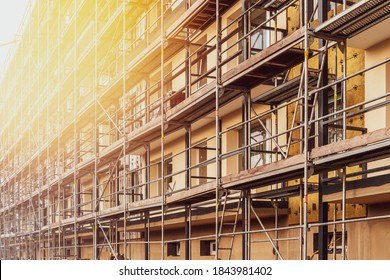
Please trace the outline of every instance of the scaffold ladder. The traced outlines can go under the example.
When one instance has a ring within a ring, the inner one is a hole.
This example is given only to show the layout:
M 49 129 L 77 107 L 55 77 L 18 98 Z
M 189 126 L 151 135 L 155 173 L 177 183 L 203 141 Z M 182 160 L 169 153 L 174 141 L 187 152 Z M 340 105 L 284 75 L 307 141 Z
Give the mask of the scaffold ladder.
M 232 252 L 235 238 L 235 234 L 237 226 L 238 218 L 240 211 L 240 207 L 242 199 L 242 191 L 237 191 L 225 190 L 223 193 L 222 199 L 221 201 L 223 204 L 222 214 L 220 222 L 218 248 L 216 249 L 220 252 L 226 252 L 224 255 L 225 257 L 227 252 L 227 259 L 230 260 L 232 256 Z M 226 214 L 231 212 L 233 216 L 233 220 L 229 219 L 228 221 L 226 218 Z M 232 203 L 228 205 L 229 201 L 233 201 Z M 234 207 L 230 208 L 231 204 Z

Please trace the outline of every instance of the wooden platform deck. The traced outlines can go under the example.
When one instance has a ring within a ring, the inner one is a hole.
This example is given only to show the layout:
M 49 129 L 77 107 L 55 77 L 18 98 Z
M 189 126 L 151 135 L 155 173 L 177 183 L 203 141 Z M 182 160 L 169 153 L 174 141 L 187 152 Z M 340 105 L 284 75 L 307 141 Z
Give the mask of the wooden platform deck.
M 167 30 L 166 34 L 168 39 L 173 38 L 185 38 L 187 34 L 184 31 L 184 29 L 189 29 L 192 34 L 198 31 L 204 30 L 214 22 L 215 22 L 216 6 L 216 2 L 212 0 L 198 0 L 185 11 Z M 220 8 L 220 14 L 223 14 L 230 6 L 238 0 L 222 0 L 219 2 Z
M 319 148 L 315 148 L 310 154 L 309 164 L 312 169 L 312 174 L 317 174 L 323 171 L 330 171 L 338 168 L 342 165 L 356 164 L 356 157 L 363 161 L 370 161 L 389 156 L 390 152 L 390 128 L 385 128 L 373 132 L 327 145 Z M 227 189 L 245 189 L 256 188 L 294 179 L 303 177 L 305 156 L 301 154 L 275 162 L 238 173 L 222 177 L 221 182 L 222 188 Z M 204 185 L 176 193 L 167 198 L 167 204 L 180 205 L 195 203 L 215 198 L 216 182 L 211 182 Z M 257 193 L 255 197 L 264 198 L 283 195 L 285 197 L 293 195 L 300 191 L 298 186 L 284 189 L 267 190 L 263 193 Z
M 310 154 L 310 158 L 314 165 L 317 171 L 334 169 L 340 166 L 354 164 L 358 161 L 362 162 L 388 157 L 390 153 L 390 128 L 384 128 L 372 132 L 341 141 L 329 144 L 318 148 L 314 148 Z
M 222 77 L 222 82 L 223 86 L 244 86 L 251 88 L 256 86 L 295 66 L 304 61 L 304 50 L 297 45 L 304 40 L 304 29 L 300 28 L 290 35 L 284 38 L 241 63 L 237 66 L 225 73 Z
M 323 23 L 313 30 L 315 34 L 322 35 L 346 38 L 350 38 L 369 28 L 390 17 L 390 0 L 361 0 L 355 4 Z
M 225 88 L 224 94 L 220 96 L 220 105 L 222 106 L 235 98 L 244 90 L 248 90 L 275 76 L 277 74 L 285 71 L 295 65 L 301 63 L 304 59 L 303 50 L 292 47 L 303 41 L 303 29 L 299 29 L 289 36 L 286 37 L 272 46 L 260 52 L 254 56 L 236 66 L 221 76 L 222 83 Z M 216 82 L 213 81 L 208 84 L 167 112 L 167 121 L 182 121 L 191 122 L 212 111 L 215 107 L 215 100 Z

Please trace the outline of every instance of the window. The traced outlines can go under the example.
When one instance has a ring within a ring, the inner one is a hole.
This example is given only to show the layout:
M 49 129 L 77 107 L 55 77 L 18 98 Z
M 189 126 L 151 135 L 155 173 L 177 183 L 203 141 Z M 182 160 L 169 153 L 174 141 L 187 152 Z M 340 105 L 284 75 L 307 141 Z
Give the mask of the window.
M 268 42 L 264 41 L 270 37 L 266 35 L 270 32 L 259 27 L 257 31 L 252 34 L 250 39 L 251 43 L 250 42 L 252 54 L 264 49 L 265 46 L 268 46 Z M 262 10 L 258 9 L 253 13 L 251 13 L 251 28 L 253 29 L 265 22 L 267 18 L 266 12 Z
M 167 246 L 167 256 L 180 256 L 180 243 L 178 242 L 171 242 L 173 243 L 168 243 Z
M 257 32 L 252 35 L 251 36 L 251 47 L 253 51 L 263 50 L 263 32 L 259 31 L 260 32 Z
M 70 140 L 66 142 L 66 153 L 69 154 L 73 152 L 73 147 L 74 149 L 73 143 L 74 142 Z
M 200 88 L 206 84 L 207 84 L 207 78 L 206 74 L 207 70 L 207 59 L 208 47 L 204 45 L 203 47 L 199 47 L 207 42 L 207 36 L 203 36 L 195 41 L 196 45 L 192 46 L 190 51 L 193 55 L 191 61 L 191 75 L 190 79 L 193 90 Z
M 158 160 L 157 164 L 153 164 L 154 168 L 151 168 L 151 180 L 155 180 L 161 178 L 161 160 L 162 159 Z M 173 172 L 173 163 L 172 158 L 171 158 L 164 160 L 164 176 L 171 175 Z M 173 178 L 174 177 L 170 176 L 165 178 L 164 182 L 165 192 L 170 192 L 174 191 L 174 185 Z M 158 185 L 157 195 L 162 195 L 161 180 L 158 180 L 156 184 Z M 168 157 L 171 155 L 167 155 Z
M 149 23 L 150 27 L 150 31 L 152 31 L 158 27 L 159 27 L 160 16 L 161 12 L 160 5 L 158 2 L 151 5 L 153 5 L 150 9 L 150 11 L 148 15 Z
M 146 122 L 146 103 L 145 94 L 146 84 L 145 80 L 142 80 L 142 81 L 138 83 L 129 91 L 128 96 L 130 97 L 131 101 L 132 114 L 134 123 L 134 128 L 138 128 L 145 124 Z
M 269 163 L 271 160 L 271 140 L 263 141 L 270 135 L 266 131 L 263 125 L 267 128 L 271 127 L 270 126 L 271 119 L 270 118 L 262 120 L 262 124 L 257 120 L 251 124 L 250 141 L 251 146 L 250 151 L 250 167 L 252 168 L 260 166 Z
M 342 140 L 343 134 L 342 120 L 341 119 L 339 120 L 329 124 L 328 143 L 336 142 Z M 332 91 L 329 95 L 328 98 L 328 110 L 329 114 L 342 110 L 342 106 L 341 89 L 339 86 L 335 95 Z M 338 118 L 342 116 L 342 112 L 331 117 L 330 119 L 334 118 Z
M 207 154 L 206 143 L 205 143 L 199 147 L 198 152 L 198 162 L 201 163 L 202 163 L 207 160 Z M 199 168 L 199 184 L 203 184 L 207 182 L 207 165 L 201 165 Z
M 141 166 L 141 156 L 139 155 L 132 155 L 128 154 L 130 155 L 125 155 L 127 156 L 126 161 L 128 162 L 130 171 L 132 171 L 140 168 Z
M 201 240 L 200 243 L 200 256 L 214 256 L 216 252 L 216 244 L 215 240 Z
M 136 30 L 136 39 L 144 40 L 145 36 L 146 26 L 146 14 L 145 12 L 137 19 Z
M 273 26 L 273 21 L 263 24 L 269 17 L 268 13 L 264 10 L 256 9 L 251 15 L 250 23 L 251 31 L 261 25 L 263 26 L 259 28 L 254 32 L 253 32 L 250 38 L 251 54 L 253 55 L 267 47 L 271 45 L 271 37 L 274 36 L 271 32 L 269 27 L 271 23 Z
M 173 173 L 173 165 L 172 158 L 170 158 L 165 161 L 164 168 L 165 176 L 170 175 Z M 174 191 L 174 187 L 173 180 L 172 176 L 170 176 L 165 179 L 166 189 L 167 192 L 172 192 Z
M 271 118 L 268 118 L 261 120 L 261 124 L 258 120 L 255 120 L 251 123 L 249 144 L 251 145 L 250 152 L 250 164 L 249 168 L 257 167 L 271 162 L 271 156 L 273 152 L 271 149 L 271 139 L 264 141 L 265 139 L 270 137 L 263 125 L 270 131 L 271 123 Z M 238 132 L 238 147 L 243 147 L 243 131 L 241 128 Z M 243 171 L 243 154 L 241 153 L 238 158 L 238 171 Z
M 208 161 L 207 163 L 208 155 L 208 150 L 210 149 L 214 150 L 214 148 L 208 148 L 207 145 L 207 141 L 203 140 L 202 140 L 196 144 L 195 143 L 191 149 L 191 166 L 194 166 L 191 170 L 192 185 L 200 185 L 206 183 L 207 183 L 208 179 L 213 179 L 210 177 L 208 177 Z
M 207 52 L 206 46 L 198 51 L 197 56 L 198 61 L 197 64 L 197 72 L 198 78 L 202 78 L 198 81 L 198 86 L 199 88 L 206 84 L 207 84 L 207 77 L 202 75 L 205 75 L 207 71 Z

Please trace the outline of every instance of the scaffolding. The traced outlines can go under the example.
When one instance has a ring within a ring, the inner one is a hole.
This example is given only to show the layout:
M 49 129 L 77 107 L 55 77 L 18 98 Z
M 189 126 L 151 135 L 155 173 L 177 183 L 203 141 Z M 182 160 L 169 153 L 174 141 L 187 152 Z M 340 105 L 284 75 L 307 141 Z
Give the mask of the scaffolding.
M 28 11 L 20 32 L 23 36 L 2 77 L 0 166 L 1 259 L 195 259 L 199 258 L 212 259 L 347 259 L 352 230 L 347 230 L 348 225 L 389 219 L 389 214 L 370 215 L 367 204 L 388 202 L 390 128 L 386 127 L 368 130 L 363 120 L 368 113 L 389 109 L 390 93 L 385 91 L 373 96 L 363 92 L 366 74 L 390 64 L 388 57 L 374 64 L 361 66 L 362 54 L 349 54 L 349 40 L 387 20 L 390 14 L 390 1 L 362 0 L 349 1 L 341 0 L 214 0 L 124 0 L 38 1 Z

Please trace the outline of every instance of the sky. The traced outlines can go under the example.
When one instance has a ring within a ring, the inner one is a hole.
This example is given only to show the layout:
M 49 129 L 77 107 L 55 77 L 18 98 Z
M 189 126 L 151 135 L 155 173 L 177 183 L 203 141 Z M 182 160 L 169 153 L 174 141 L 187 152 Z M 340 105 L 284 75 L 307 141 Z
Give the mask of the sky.
M 4 71 L 4 62 L 8 52 L 13 47 L 17 46 L 17 44 L 2 46 L 4 44 L 15 40 L 17 33 L 19 27 L 24 15 L 27 5 L 31 0 L 0 0 L 0 73 Z

